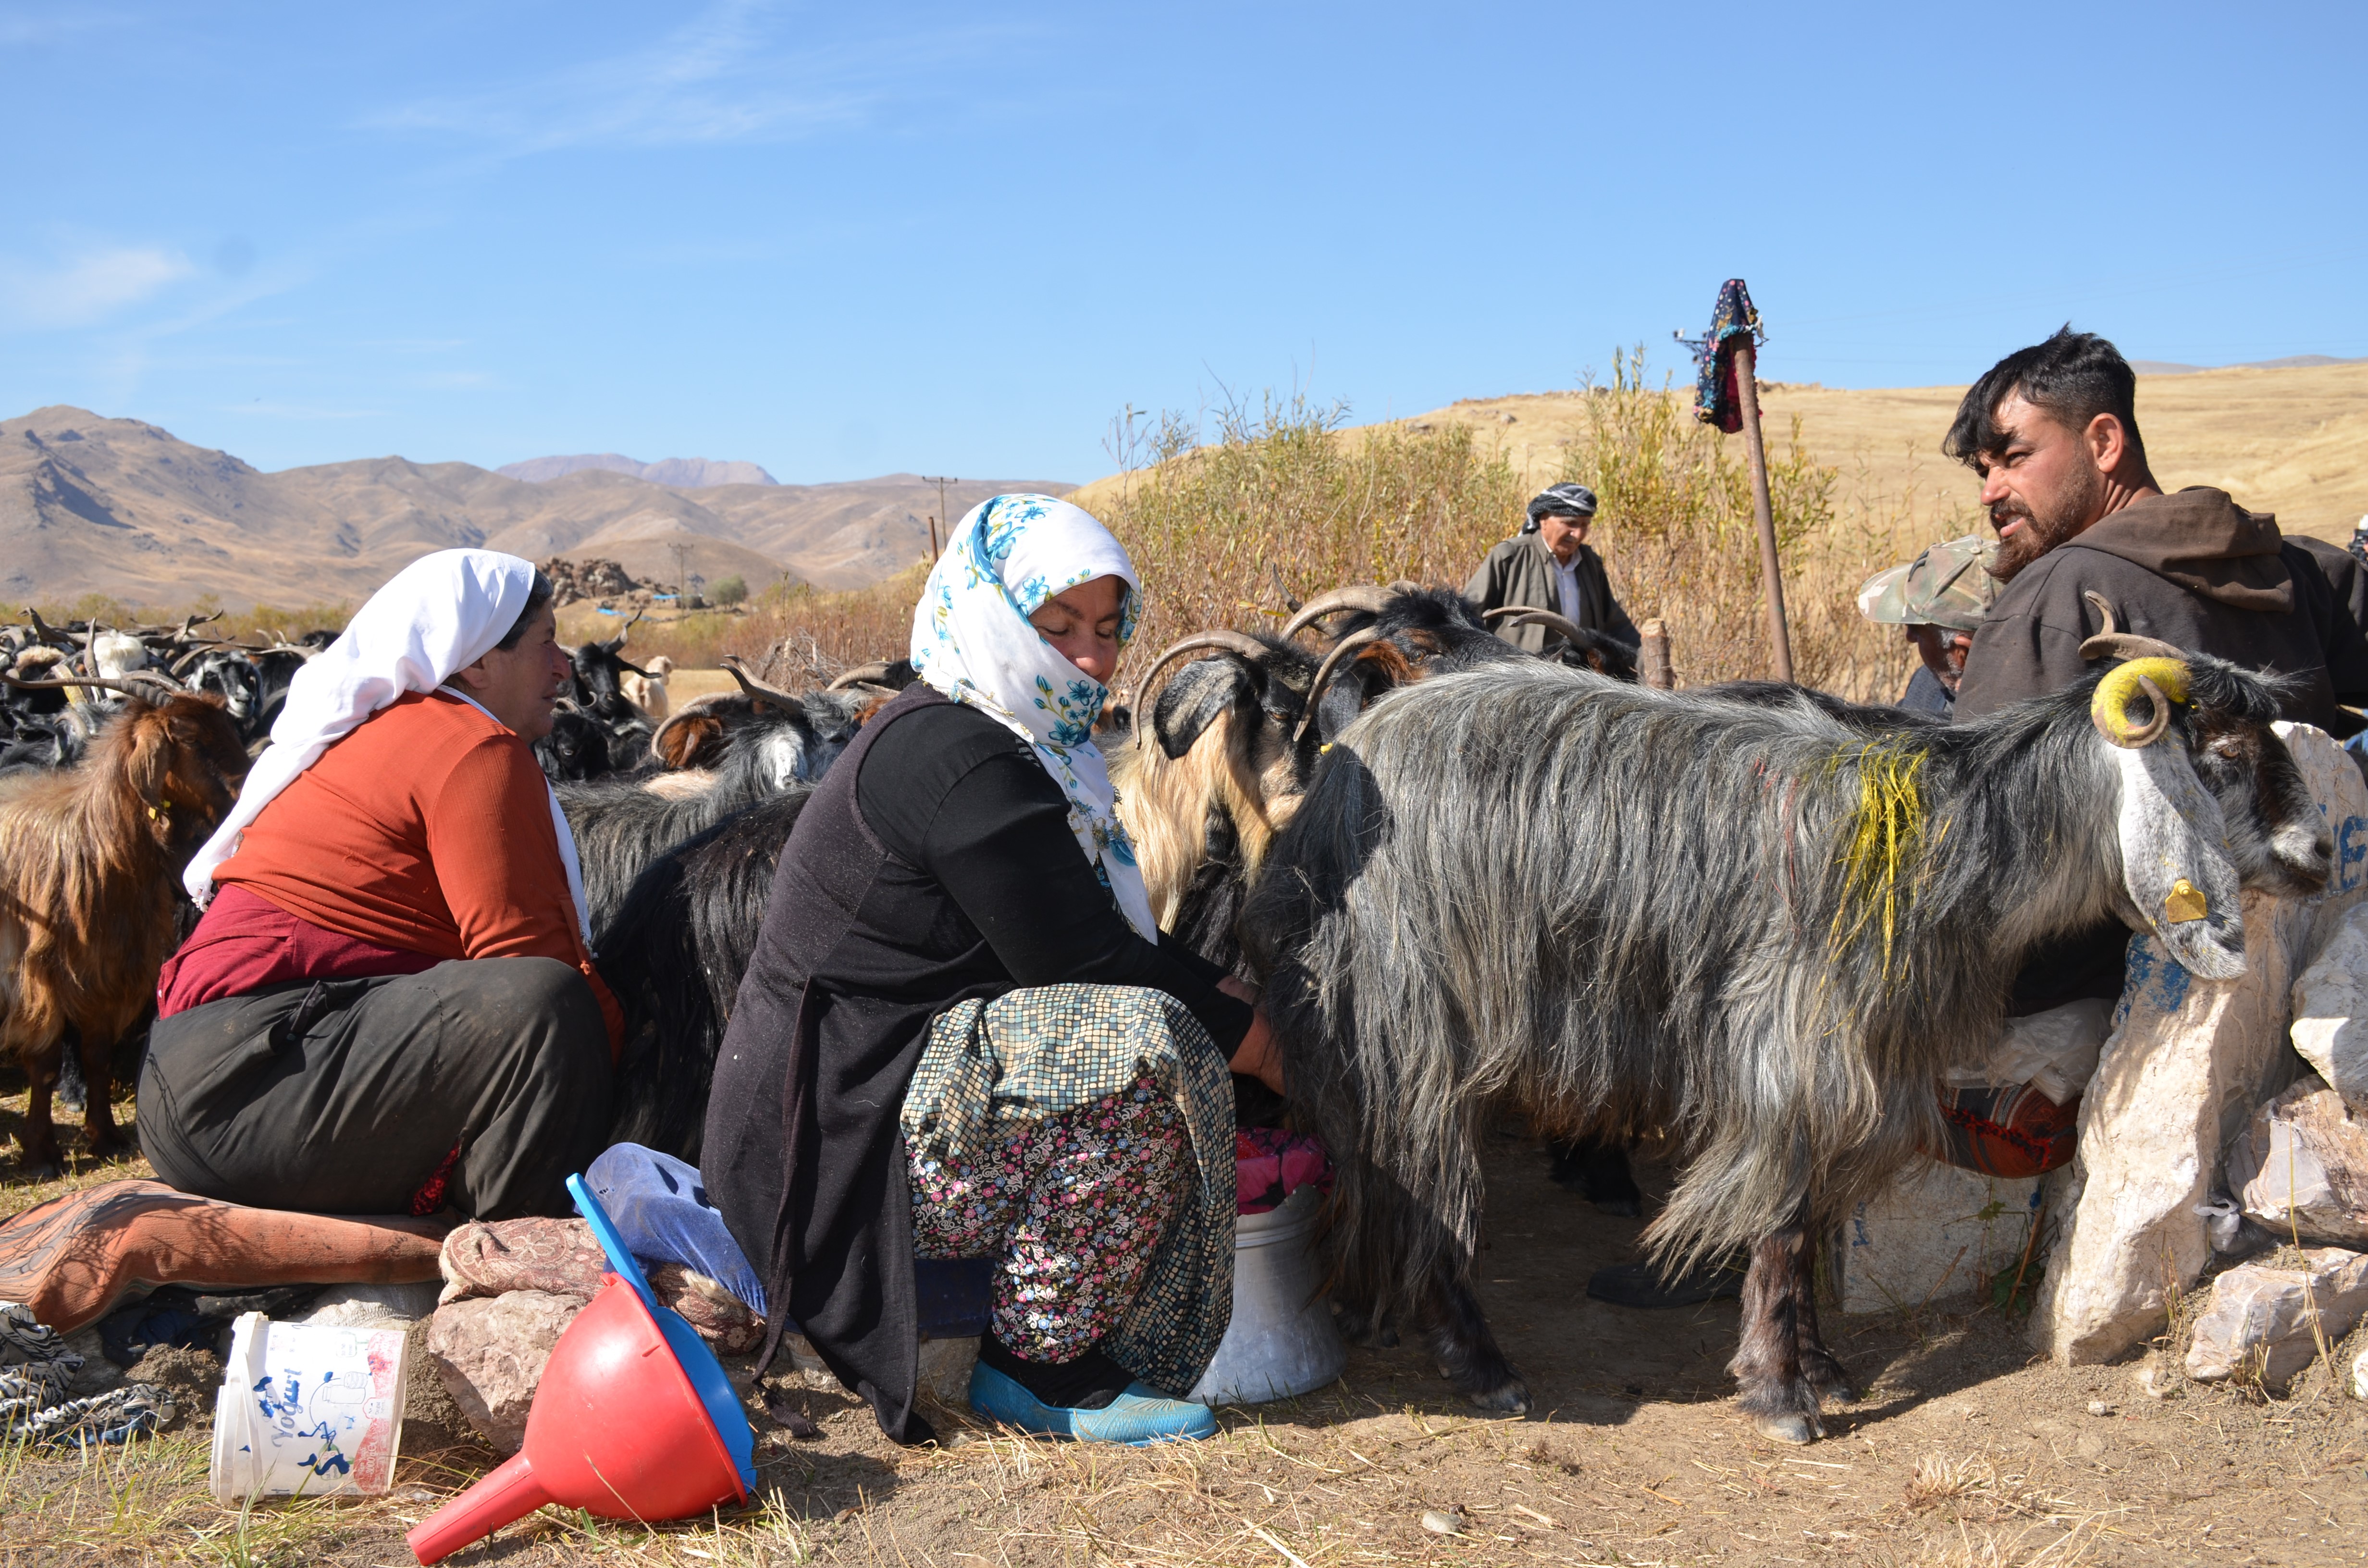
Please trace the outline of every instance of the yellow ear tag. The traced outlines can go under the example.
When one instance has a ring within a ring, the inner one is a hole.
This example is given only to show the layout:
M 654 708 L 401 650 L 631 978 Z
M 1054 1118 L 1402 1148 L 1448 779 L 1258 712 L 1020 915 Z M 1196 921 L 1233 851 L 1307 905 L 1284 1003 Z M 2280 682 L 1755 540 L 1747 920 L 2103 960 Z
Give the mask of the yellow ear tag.
M 2186 879 L 2182 878 L 2176 881 L 2164 901 L 2164 912 L 2167 924 L 2180 924 L 2204 919 L 2208 913 L 2208 905 L 2204 895 Z

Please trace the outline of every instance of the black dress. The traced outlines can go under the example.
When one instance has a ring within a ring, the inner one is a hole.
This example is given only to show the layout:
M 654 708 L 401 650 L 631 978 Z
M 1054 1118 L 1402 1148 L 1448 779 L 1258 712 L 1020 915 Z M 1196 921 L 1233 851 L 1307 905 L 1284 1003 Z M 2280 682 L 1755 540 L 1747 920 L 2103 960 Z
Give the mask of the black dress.
M 1127 924 L 1067 826 L 1069 802 L 1024 744 L 993 719 L 915 685 L 879 712 L 814 793 L 783 851 L 764 926 L 721 1050 L 709 1107 L 701 1170 L 708 1188 L 766 1288 L 773 1322 L 768 1358 L 791 1320 L 839 1378 L 870 1400 L 884 1433 L 904 1443 L 933 1435 L 912 1408 L 916 1360 L 908 1193 L 898 1111 L 933 1017 L 959 1001 L 1064 982 L 1159 988 L 1186 1005 L 1228 1057 L 1247 1030 L 1252 1009 L 1215 989 L 1223 971 L 1179 947 L 1145 941 Z

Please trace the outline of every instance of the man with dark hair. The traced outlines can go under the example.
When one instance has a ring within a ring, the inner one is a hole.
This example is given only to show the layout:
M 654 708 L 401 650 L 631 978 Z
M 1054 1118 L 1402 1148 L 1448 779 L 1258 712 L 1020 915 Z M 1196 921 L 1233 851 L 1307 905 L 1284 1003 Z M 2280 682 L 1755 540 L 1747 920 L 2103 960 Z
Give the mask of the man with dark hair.
M 2135 374 L 2110 341 L 2068 328 L 2004 358 L 1968 390 L 1943 448 L 1983 477 L 1981 498 L 1999 540 L 1992 574 L 2003 584 L 1967 654 L 1956 710 L 1968 718 L 2064 687 L 2086 672 L 2080 643 L 2105 626 L 2102 598 L 2123 630 L 2294 678 L 2285 714 L 2346 738 L 2363 726 L 2339 703 L 2368 701 L 2368 643 L 2312 551 L 2282 536 L 2272 516 L 2243 510 L 2222 490 L 2195 486 L 2165 495 L 2150 471 L 2135 416 Z
M 1577 483 L 1557 483 L 1529 502 L 1525 525 L 1517 535 L 1495 546 L 1467 583 L 1463 593 L 1485 610 L 1525 607 L 1554 611 L 1582 628 L 1601 632 L 1635 649 L 1642 637 L 1612 594 L 1601 559 L 1585 542 L 1599 504 L 1592 491 Z M 1509 642 L 1530 653 L 1543 653 L 1550 634 L 1546 627 L 1531 623 L 1502 633 Z

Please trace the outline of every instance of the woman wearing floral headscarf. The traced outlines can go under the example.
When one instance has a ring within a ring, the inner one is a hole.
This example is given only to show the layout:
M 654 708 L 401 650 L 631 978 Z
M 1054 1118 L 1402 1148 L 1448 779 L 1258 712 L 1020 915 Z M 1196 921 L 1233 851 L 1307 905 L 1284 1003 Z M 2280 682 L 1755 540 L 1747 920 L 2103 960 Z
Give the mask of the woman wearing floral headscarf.
M 1209 1412 L 1178 1400 L 1204 1371 L 1229 1321 L 1235 1200 L 1229 1068 L 1271 1074 L 1265 1029 L 1244 989 L 1192 953 L 1161 942 L 1092 727 L 1140 608 L 1142 586 L 1121 546 L 1082 509 L 1042 495 L 1005 495 L 967 515 L 929 578 L 916 614 L 910 657 L 921 679 L 879 712 L 810 801 L 784 852 L 758 949 L 738 995 L 711 1099 L 702 1165 L 705 1184 L 765 1288 L 776 1337 L 792 1323 L 899 1442 L 933 1435 L 916 1412 L 913 1256 L 998 1259 L 972 1403 L 996 1419 L 1033 1431 L 1132 1443 L 1210 1434 Z

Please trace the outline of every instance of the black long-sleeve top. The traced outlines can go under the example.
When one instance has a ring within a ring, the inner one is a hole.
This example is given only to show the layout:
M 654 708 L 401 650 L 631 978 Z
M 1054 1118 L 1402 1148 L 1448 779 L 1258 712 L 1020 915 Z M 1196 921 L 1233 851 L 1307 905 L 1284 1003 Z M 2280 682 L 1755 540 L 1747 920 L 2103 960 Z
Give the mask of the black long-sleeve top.
M 1190 1008 L 1223 1052 L 1230 1058 L 1249 1027 L 1251 1007 L 1215 988 L 1224 971 L 1178 944 L 1147 942 L 1126 921 L 1068 825 L 1068 801 L 1022 741 L 978 710 L 949 703 L 912 712 L 882 734 L 863 763 L 857 800 L 865 823 L 897 860 L 933 881 L 987 950 L 966 949 L 949 966 L 965 971 L 990 961 L 1018 988 L 1071 982 L 1161 989 Z

